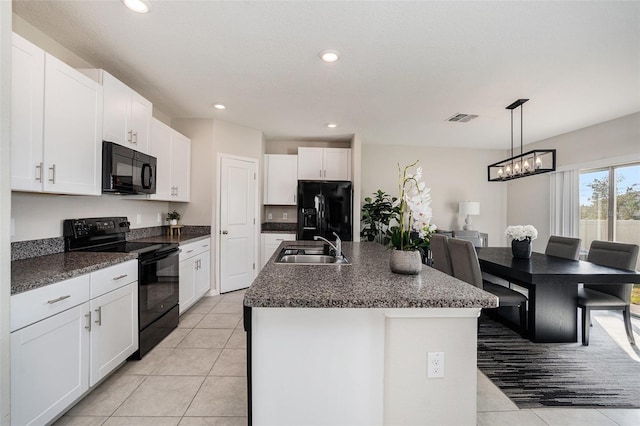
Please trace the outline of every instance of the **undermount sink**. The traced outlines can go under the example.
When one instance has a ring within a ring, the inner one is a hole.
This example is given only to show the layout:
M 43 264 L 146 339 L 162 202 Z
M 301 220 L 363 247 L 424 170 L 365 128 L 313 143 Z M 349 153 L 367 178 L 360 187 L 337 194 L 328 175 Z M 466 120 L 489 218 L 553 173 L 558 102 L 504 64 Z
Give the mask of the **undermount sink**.
M 329 253 L 328 248 L 319 246 L 317 247 L 286 247 L 282 249 L 275 262 L 274 263 L 304 265 L 333 265 L 337 264 L 346 265 L 350 264 L 344 256 L 337 257 Z

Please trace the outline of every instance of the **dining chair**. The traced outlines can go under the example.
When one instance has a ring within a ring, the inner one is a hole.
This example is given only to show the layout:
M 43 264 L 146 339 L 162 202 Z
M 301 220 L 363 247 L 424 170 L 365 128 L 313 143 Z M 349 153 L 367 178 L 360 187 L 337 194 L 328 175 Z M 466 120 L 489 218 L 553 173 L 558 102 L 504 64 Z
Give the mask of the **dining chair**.
M 482 247 L 482 239 L 480 235 L 479 231 L 467 230 L 453 230 L 453 238 L 456 238 L 471 241 L 474 247 Z
M 475 248 L 471 241 L 451 237 L 448 241 L 449 250 L 453 272 L 453 276 L 468 283 L 493 294 L 499 298 L 499 306 L 515 306 L 519 308 L 520 333 L 524 336 L 526 333 L 526 307 L 527 297 L 516 291 L 483 279 L 481 270 Z
M 451 265 L 451 261 L 449 253 L 448 242 L 449 236 L 439 234 L 435 234 L 430 237 L 430 248 L 432 253 L 433 263 L 433 267 L 438 270 L 452 276 L 453 274 Z
M 584 284 L 584 288 L 578 289 L 578 306 L 582 311 L 582 345 L 589 346 L 589 331 L 591 324 L 591 318 L 590 314 L 592 310 L 621 310 L 629 343 L 635 345 L 630 315 L 630 301 L 634 283 L 608 284 Z M 639 249 L 639 245 L 596 240 L 591 243 L 587 260 L 593 263 L 618 269 L 635 270 Z
M 580 252 L 581 239 L 577 238 L 564 237 L 560 236 L 550 236 L 545 251 L 546 255 L 564 258 L 574 260 L 578 260 Z

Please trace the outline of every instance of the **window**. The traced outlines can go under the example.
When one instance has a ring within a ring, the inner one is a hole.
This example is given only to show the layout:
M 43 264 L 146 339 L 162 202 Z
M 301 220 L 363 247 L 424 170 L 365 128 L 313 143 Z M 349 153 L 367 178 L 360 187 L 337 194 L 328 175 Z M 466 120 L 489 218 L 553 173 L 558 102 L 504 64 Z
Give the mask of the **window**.
M 605 240 L 631 243 L 640 245 L 640 164 L 631 164 L 581 172 L 579 181 L 580 193 L 580 213 L 579 236 L 582 240 L 582 249 L 586 251 L 593 240 Z M 636 315 L 640 315 L 640 284 L 635 284 L 632 299 L 632 310 Z M 640 258 L 635 268 L 640 270 Z

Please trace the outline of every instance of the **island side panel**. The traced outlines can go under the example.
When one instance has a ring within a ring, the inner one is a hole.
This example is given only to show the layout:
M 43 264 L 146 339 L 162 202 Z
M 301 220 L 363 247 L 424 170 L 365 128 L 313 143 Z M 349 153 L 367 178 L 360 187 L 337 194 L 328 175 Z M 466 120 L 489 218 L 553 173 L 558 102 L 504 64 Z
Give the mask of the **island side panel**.
M 335 425 L 354 424 L 381 425 L 383 416 L 384 334 L 384 309 L 344 309 L 254 308 L 252 310 L 252 424 L 298 425 L 302 424 Z

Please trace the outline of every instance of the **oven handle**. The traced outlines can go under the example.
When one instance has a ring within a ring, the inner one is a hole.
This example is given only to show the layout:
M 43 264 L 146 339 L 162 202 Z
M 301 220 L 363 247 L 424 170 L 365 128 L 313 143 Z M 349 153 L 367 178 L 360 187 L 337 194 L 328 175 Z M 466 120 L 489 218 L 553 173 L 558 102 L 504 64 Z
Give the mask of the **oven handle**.
M 165 254 L 148 259 L 142 260 L 140 262 L 141 265 L 146 265 L 158 262 L 159 261 L 170 257 L 177 256 L 178 256 L 181 250 L 177 250 Z

